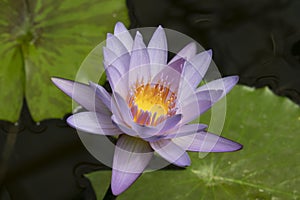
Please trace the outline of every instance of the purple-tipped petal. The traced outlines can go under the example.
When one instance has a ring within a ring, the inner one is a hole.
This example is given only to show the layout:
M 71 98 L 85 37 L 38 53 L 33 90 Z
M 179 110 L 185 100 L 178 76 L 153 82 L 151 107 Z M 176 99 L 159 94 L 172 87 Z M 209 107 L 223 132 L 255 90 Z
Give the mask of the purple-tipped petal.
M 178 124 L 182 117 L 179 113 L 178 115 L 175 115 L 167 119 L 163 122 L 154 127 L 152 126 L 141 125 L 137 123 L 133 123 L 132 126 L 133 129 L 138 133 L 139 137 L 143 138 L 145 140 L 150 142 L 158 140 L 161 138 L 162 138 L 163 133 L 173 128 Z
M 240 150 L 242 147 L 242 145 L 233 141 L 217 135 L 203 131 L 201 131 L 201 132 L 186 136 L 182 137 L 174 138 L 172 141 L 178 145 L 182 148 L 189 151 L 204 152 L 230 152 Z
M 118 57 L 113 51 L 106 47 L 103 47 L 103 55 L 105 66 L 106 67 L 107 67 L 116 61 Z
M 93 112 L 82 112 L 71 115 L 67 120 L 67 123 L 72 127 L 80 130 L 86 132 L 102 135 L 118 135 L 123 133 L 113 124 L 110 116 L 108 115 L 104 115 L 99 113 Z
M 182 117 L 182 115 L 181 114 L 177 114 L 173 116 L 168 118 L 164 121 L 158 125 L 159 129 L 159 134 L 162 134 L 171 129 L 176 127 L 177 124 L 181 121 Z
M 112 119 L 113 124 L 116 126 L 124 133 L 131 136 L 138 136 L 138 134 L 135 130 L 130 127 L 129 127 L 119 118 L 115 115 L 112 115 L 111 119 Z
M 185 124 L 195 119 L 212 107 L 212 105 L 220 99 L 224 91 L 220 90 L 202 90 L 204 91 L 199 91 L 192 95 L 185 97 L 181 96 L 179 97 L 181 104 L 181 112 L 183 116 L 183 118 L 180 124 Z
M 104 114 L 110 115 L 111 113 L 109 109 L 106 106 L 96 95 L 93 89 L 88 85 L 81 83 L 75 82 L 70 80 L 58 78 L 51 78 L 52 81 L 55 85 L 79 104 L 89 111 L 95 111 Z
M 104 104 L 105 104 L 107 108 L 111 110 L 111 97 L 109 93 L 101 86 L 97 84 L 90 81 L 89 83 L 90 85 L 94 90 L 99 99 L 101 99 Z
M 183 105 L 181 108 L 181 112 L 180 112 L 183 116 L 182 120 L 180 123 L 180 125 L 188 123 L 199 117 L 202 114 L 212 107 L 212 102 L 207 100 L 201 100 L 203 99 L 197 100 L 197 99 L 187 104 Z
M 172 92 L 177 92 L 179 87 L 179 85 L 181 81 L 182 76 L 181 75 L 178 71 L 173 68 L 168 66 L 169 67 L 164 67 L 159 73 L 154 76 L 152 76 L 153 78 L 151 82 L 154 83 L 161 83 L 162 81 L 162 80 L 168 83 L 169 84 L 169 88 L 171 91 Z
M 205 100 L 207 100 L 213 102 L 217 102 L 219 100 L 223 93 L 223 90 L 202 90 L 204 91 L 200 91 L 196 93 L 197 98 L 200 100 L 200 99 Z
M 106 68 L 106 75 L 112 89 L 116 89 L 115 88 L 120 80 L 122 76 L 122 75 L 118 69 L 111 65 Z
M 131 186 L 141 174 L 144 170 L 150 161 L 153 155 L 153 152 L 149 144 L 149 143 L 137 138 L 125 135 L 121 135 L 118 140 L 116 145 L 114 158 L 113 161 L 112 178 L 111 185 L 112 191 L 114 195 L 119 195 Z
M 186 62 L 182 72 L 184 77 L 191 86 L 192 88 L 196 88 L 199 84 L 203 78 L 206 73 L 211 61 L 212 53 L 211 49 L 198 54 L 190 59 Z
M 118 56 L 112 51 L 108 48 L 107 47 L 103 47 L 103 54 L 105 66 L 105 70 L 108 66 L 113 66 L 120 71 L 121 74 L 123 74 L 127 73 L 129 69 L 130 57 L 129 53 L 128 53 Z
M 222 90 L 223 92 L 220 98 L 224 97 L 238 82 L 239 81 L 239 77 L 237 76 L 229 76 L 227 77 L 226 77 L 212 81 L 200 87 L 196 90 L 198 92 L 206 90 Z
M 209 101 L 213 103 L 217 102 L 221 97 L 223 93 L 223 91 L 221 90 L 204 90 L 196 92 L 195 96 L 188 96 L 184 99 L 180 99 L 180 101 L 184 102 L 183 105 L 187 105 L 191 103 L 194 103 L 196 99 L 197 101 L 204 100 Z
M 188 60 L 196 55 L 197 49 L 196 45 L 193 41 L 192 43 L 190 43 L 183 48 L 183 49 L 179 51 L 177 55 L 173 57 L 171 61 L 168 63 L 170 64 L 176 61 L 181 58 Z
M 151 65 L 152 64 L 157 64 L 166 65 L 167 61 L 168 48 L 167 45 L 167 39 L 164 30 L 161 26 L 159 26 L 154 33 L 148 45 L 148 51 Z
M 181 126 L 174 130 L 174 129 L 171 130 L 163 135 L 164 136 L 163 139 L 170 139 L 174 138 L 181 137 L 194 134 L 200 131 L 204 131 L 207 127 L 207 125 L 205 124 L 188 124 Z
M 158 153 L 158 154 L 169 162 L 181 167 L 185 167 L 190 165 L 191 163 L 191 161 L 188 155 L 185 151 L 185 150 L 180 147 L 174 143 L 170 140 L 158 140 L 160 141 L 150 142 L 151 147 Z
M 115 36 L 109 33 L 107 35 L 106 43 L 106 47 L 110 49 L 111 51 L 115 53 L 117 57 L 119 57 L 123 55 L 128 53 L 128 50 L 127 49 L 119 39 Z
M 116 92 L 113 93 L 112 106 L 112 113 L 117 117 L 123 121 L 128 127 L 131 127 L 133 123 L 133 118 L 130 110 L 127 104 L 121 95 Z
M 150 63 L 150 59 L 148 54 L 147 49 L 143 41 L 143 39 L 142 35 L 138 32 L 137 32 L 134 40 L 133 49 L 131 55 L 130 65 L 130 69 L 132 69 L 138 67 L 143 66 Z
M 167 64 L 179 73 L 181 74 L 183 69 L 184 63 L 187 61 L 183 58 L 180 58 L 170 64 Z
M 123 23 L 119 22 L 117 22 L 114 29 L 114 34 L 123 44 L 127 49 L 130 52 L 132 50 L 133 40 L 130 34 L 127 29 L 124 25 Z
M 152 136 L 153 136 L 160 130 L 156 127 L 142 125 L 135 123 L 133 123 L 132 126 L 133 129 L 138 133 L 139 137 L 140 137 L 147 141 L 151 141 L 153 140 Z

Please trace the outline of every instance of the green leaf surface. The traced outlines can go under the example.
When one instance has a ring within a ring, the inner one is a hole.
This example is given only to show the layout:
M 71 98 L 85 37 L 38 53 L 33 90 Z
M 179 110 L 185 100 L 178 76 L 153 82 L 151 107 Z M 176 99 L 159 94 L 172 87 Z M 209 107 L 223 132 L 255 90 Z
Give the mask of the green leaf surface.
M 94 46 L 105 40 L 106 32 L 112 32 L 114 26 L 117 21 L 128 23 L 126 4 L 125 0 L 91 0 L 87 1 L 77 0 L 65 0 L 61 1 L 53 0 L 22 0 L 18 1 L 12 0 L 0 0 L 0 73 L 0 120 L 6 120 L 14 122 L 18 120 L 22 106 L 23 99 L 25 98 L 29 107 L 31 115 L 35 121 L 39 121 L 49 118 L 61 118 L 67 113 L 71 112 L 71 99 L 58 90 L 50 81 L 50 76 L 56 76 L 75 80 L 74 79 L 81 63 Z
M 300 171 L 300 147 L 299 143 L 300 139 L 300 108 L 296 105 L 286 98 L 276 96 L 269 89 L 265 88 L 256 90 L 243 86 L 236 86 L 227 98 L 227 116 L 222 136 L 232 139 L 243 144 L 245 148 L 240 151 L 229 153 L 211 153 L 203 158 L 199 158 L 199 153 L 190 153 L 192 161 L 192 165 L 183 170 L 162 170 L 143 174 L 129 189 L 117 198 L 130 200 L 139 199 L 147 200 L 158 199 L 186 199 L 197 200 L 201 199 L 230 200 L 240 199 L 259 200 L 276 200 L 299 199 Z M 98 196 L 101 200 L 109 183 L 111 172 L 107 171 L 99 171 L 87 175 L 90 179 Z M 201 117 L 201 122 L 208 122 L 210 118 L 210 112 Z

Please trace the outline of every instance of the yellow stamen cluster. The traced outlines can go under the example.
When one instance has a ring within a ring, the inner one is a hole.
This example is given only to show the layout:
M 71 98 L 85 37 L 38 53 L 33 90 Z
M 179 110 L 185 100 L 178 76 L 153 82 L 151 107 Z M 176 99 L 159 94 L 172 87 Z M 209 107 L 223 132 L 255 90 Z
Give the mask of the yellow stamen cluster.
M 160 83 L 154 84 L 146 83 L 148 84 L 140 84 L 137 82 L 129 97 L 128 103 L 133 117 L 134 121 L 142 125 L 147 125 L 154 126 L 161 122 L 168 117 L 174 115 L 176 112 L 176 94 L 170 90 L 170 87 L 165 84 Z

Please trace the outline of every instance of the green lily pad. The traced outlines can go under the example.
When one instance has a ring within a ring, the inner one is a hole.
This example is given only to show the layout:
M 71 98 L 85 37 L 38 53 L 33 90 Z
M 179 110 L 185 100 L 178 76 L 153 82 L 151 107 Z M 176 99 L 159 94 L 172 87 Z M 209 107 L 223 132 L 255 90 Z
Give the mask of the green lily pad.
M 130 200 L 139 199 L 149 200 L 156 199 L 212 199 L 220 200 L 237 199 L 268 199 L 272 200 L 287 199 L 299 199 L 300 171 L 299 159 L 300 157 L 300 136 L 299 132 L 300 128 L 300 108 L 295 104 L 286 98 L 274 95 L 268 88 L 254 89 L 243 86 L 236 86 L 227 97 L 227 116 L 222 136 L 232 139 L 243 144 L 245 148 L 240 151 L 229 153 L 211 153 L 201 159 L 198 153 L 190 153 L 192 161 L 192 165 L 183 170 L 162 170 L 143 174 L 130 188 L 117 198 Z M 86 175 L 91 181 L 99 199 L 102 199 L 105 192 L 109 184 L 111 172 L 107 171 L 99 171 Z M 211 114 L 207 113 L 201 117 L 201 121 L 208 122 Z
M 91 0 L 87 1 L 75 0 L 66 0 L 62 1 L 52 0 L 45 1 L 41 0 L 15 1 L 16 0 L 0 0 L 0 64 L 0 120 L 7 120 L 13 122 L 18 121 L 24 97 L 26 100 L 32 117 L 35 121 L 39 121 L 49 118 L 61 118 L 67 113 L 71 112 L 71 99 L 66 96 L 53 85 L 50 80 L 50 76 L 55 76 L 62 77 L 74 80 L 79 67 L 82 61 L 96 44 L 105 40 L 106 33 L 113 31 L 114 24 L 118 21 L 128 23 L 127 9 L 125 0 Z

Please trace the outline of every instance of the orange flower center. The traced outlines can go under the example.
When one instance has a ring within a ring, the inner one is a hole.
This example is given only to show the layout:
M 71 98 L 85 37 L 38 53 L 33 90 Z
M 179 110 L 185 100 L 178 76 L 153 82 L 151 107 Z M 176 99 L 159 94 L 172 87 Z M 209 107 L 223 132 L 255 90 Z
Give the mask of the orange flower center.
M 159 83 L 152 85 L 150 83 L 144 84 L 139 84 L 137 83 L 131 93 L 129 97 L 129 105 L 134 121 L 142 125 L 147 125 L 154 126 L 166 119 L 166 118 L 175 114 L 176 112 L 176 94 L 170 90 L 169 86 Z

